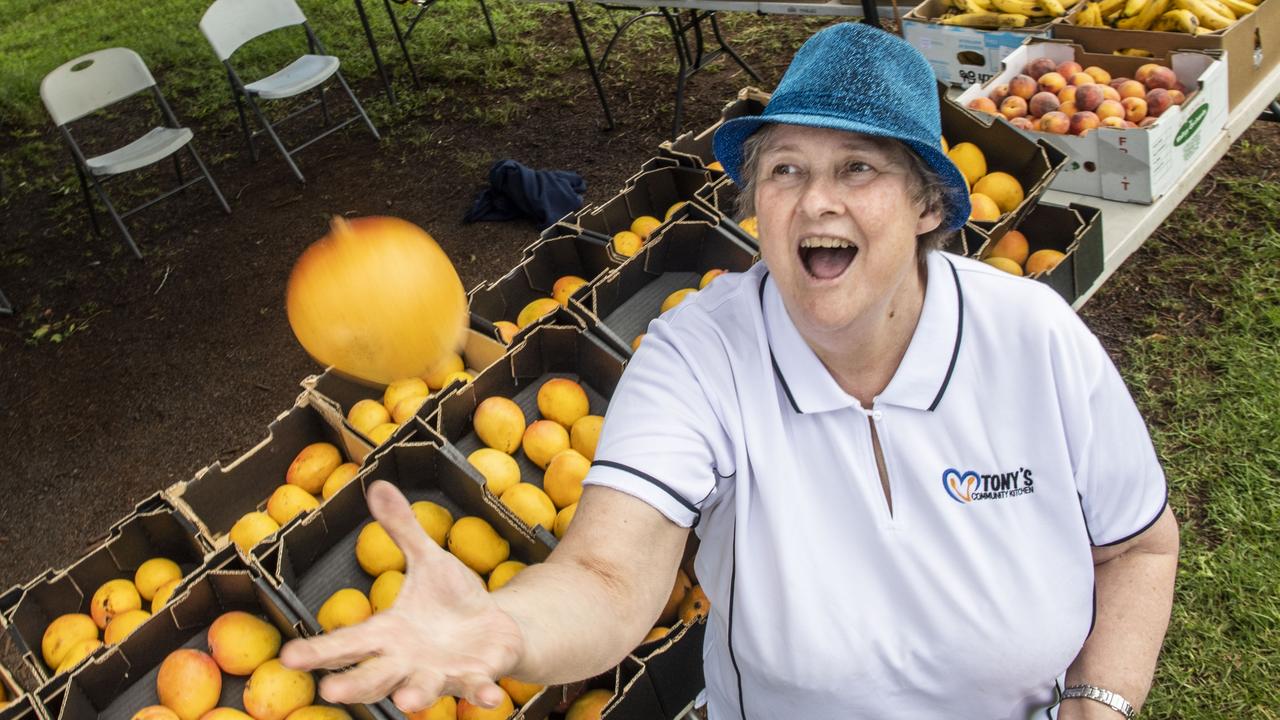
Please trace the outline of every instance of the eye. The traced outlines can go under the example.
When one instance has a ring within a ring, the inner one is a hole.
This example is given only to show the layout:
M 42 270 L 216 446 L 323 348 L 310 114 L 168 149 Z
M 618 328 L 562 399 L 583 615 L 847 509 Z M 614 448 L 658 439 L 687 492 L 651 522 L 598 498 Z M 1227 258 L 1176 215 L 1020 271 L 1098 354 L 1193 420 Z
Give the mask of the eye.
M 785 176 L 794 175 L 799 173 L 799 169 L 794 165 L 786 163 L 779 163 L 774 165 L 771 171 L 771 175 L 776 176 Z
M 874 172 L 874 168 L 866 162 L 858 161 L 852 161 L 845 165 L 845 172 L 853 174 L 857 174 Z

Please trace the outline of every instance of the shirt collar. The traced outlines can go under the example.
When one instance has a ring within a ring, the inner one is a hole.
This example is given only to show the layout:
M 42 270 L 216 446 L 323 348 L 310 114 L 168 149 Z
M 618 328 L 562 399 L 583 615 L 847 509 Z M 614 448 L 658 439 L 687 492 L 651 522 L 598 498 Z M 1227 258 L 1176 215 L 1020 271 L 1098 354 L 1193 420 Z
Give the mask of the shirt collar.
M 886 389 L 875 399 L 879 402 L 931 411 L 940 404 L 950 381 L 958 357 L 963 328 L 963 298 L 958 275 L 952 262 L 941 252 L 930 252 L 926 258 L 927 284 L 923 307 L 917 327 L 902 361 Z M 773 369 L 793 409 L 800 414 L 819 413 L 860 405 L 857 400 L 843 390 L 800 334 L 788 314 L 776 286 L 766 272 L 761 275 L 759 294 Z

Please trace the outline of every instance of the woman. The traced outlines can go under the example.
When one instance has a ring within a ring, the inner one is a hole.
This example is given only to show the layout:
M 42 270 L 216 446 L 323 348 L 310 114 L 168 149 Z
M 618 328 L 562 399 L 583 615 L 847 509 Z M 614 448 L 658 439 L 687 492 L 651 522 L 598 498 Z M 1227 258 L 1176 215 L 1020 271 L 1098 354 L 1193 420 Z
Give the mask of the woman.
M 967 187 L 940 148 L 936 87 L 928 63 L 900 39 L 862 25 L 840 24 L 819 32 L 799 51 L 762 116 L 729 121 L 715 136 L 716 153 L 759 219 L 763 261 L 749 272 L 724 278 L 654 322 L 616 392 L 573 527 L 552 556 L 489 596 L 464 567 L 422 535 L 405 500 L 386 483 L 370 488 L 369 505 L 407 554 L 410 573 L 395 608 L 358 627 L 287 646 L 282 659 L 294 668 L 337 667 L 377 654 L 357 669 L 324 680 L 321 693 L 332 702 L 370 701 L 389 695 L 406 711 L 426 707 L 442 692 L 494 704 L 501 674 L 543 684 L 577 680 L 609 669 L 639 642 L 665 603 L 690 527 L 702 540 L 695 568 L 712 605 L 704 653 L 710 718 L 1025 718 L 1044 709 L 1060 718 L 1109 718 L 1132 713 L 1147 693 L 1171 606 L 1178 536 L 1151 441 L 1118 374 L 1093 336 L 1049 288 L 935 249 L 969 215 Z

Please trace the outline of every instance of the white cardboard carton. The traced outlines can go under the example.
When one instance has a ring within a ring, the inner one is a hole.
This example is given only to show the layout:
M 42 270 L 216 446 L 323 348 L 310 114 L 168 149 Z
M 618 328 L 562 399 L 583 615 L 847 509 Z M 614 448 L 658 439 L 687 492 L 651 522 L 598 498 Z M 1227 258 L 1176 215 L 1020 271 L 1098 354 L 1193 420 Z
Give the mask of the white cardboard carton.
M 926 0 L 902 18 L 901 27 L 903 37 L 929 61 L 938 79 L 948 84 L 963 87 L 984 83 L 1000 72 L 1002 60 L 1031 37 L 1049 37 L 1052 22 L 1033 27 L 1003 30 L 993 30 L 941 24 L 936 20 L 948 11 L 948 0 Z
M 1030 138 L 1046 140 L 1067 153 L 1070 160 L 1049 188 L 1125 202 L 1151 203 L 1173 187 L 1191 163 L 1225 127 L 1228 113 L 1228 91 L 1225 64 L 1217 53 L 1198 51 L 1171 52 L 1168 58 L 1157 59 L 1083 53 L 1078 46 L 1063 41 L 1035 39 L 1005 58 L 1002 72 L 983 86 L 973 86 L 963 92 L 957 102 L 966 109 L 972 100 L 1009 81 L 1034 59 L 1048 57 L 1059 63 L 1074 60 L 1083 66 L 1098 65 L 1116 77 L 1133 77 L 1138 66 L 1152 61 L 1171 67 L 1188 92 L 1185 104 L 1168 109 L 1153 126 L 1137 129 L 1098 128 L 1081 137 L 1019 130 Z M 1000 115 L 994 121 L 1006 122 Z

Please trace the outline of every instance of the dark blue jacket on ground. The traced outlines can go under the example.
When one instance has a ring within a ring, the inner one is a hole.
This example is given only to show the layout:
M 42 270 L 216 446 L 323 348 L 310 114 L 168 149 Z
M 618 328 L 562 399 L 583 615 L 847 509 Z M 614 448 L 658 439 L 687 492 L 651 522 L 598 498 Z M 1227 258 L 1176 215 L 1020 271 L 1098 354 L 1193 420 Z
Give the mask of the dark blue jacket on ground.
M 571 171 L 549 170 L 533 170 L 512 159 L 496 161 L 489 170 L 489 187 L 478 195 L 464 218 L 464 222 L 489 221 L 504 221 L 522 218 L 533 219 L 543 230 L 565 215 L 582 207 L 586 183 L 580 174 Z

